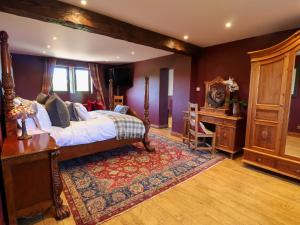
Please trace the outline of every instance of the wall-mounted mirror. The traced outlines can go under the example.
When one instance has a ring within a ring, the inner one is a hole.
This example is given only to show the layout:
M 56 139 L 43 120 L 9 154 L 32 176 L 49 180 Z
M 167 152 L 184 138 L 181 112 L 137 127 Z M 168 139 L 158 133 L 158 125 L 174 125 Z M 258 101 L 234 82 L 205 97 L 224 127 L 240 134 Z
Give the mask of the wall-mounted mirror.
M 300 89 L 299 91 L 300 85 L 300 50 L 296 55 L 295 60 L 295 64 L 292 76 L 292 81 L 291 94 L 290 92 L 291 97 L 291 101 L 289 114 L 288 127 L 287 135 L 286 140 L 285 154 L 290 156 L 299 157 L 300 157 Z

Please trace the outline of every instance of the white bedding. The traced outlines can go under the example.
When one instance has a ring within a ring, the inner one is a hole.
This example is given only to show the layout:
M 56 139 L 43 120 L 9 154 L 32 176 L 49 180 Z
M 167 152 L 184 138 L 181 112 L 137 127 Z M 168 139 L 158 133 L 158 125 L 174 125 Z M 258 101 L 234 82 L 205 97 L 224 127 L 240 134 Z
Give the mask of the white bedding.
M 77 121 L 75 122 L 71 121 L 71 125 L 66 128 L 62 128 L 53 126 L 50 130 L 50 134 L 56 141 L 57 145 L 62 146 L 69 146 L 89 143 L 106 140 L 111 139 L 116 137 L 116 131 L 114 123 L 111 119 L 104 115 L 97 114 L 94 112 L 89 112 L 92 118 L 86 121 Z
M 64 128 L 52 126 L 49 131 L 44 131 L 37 128 L 34 130 L 29 130 L 28 133 L 32 135 L 36 134 L 45 133 L 50 133 L 50 136 L 54 138 L 58 146 L 69 146 L 76 145 L 85 144 L 116 138 L 116 134 L 117 136 L 115 125 L 112 119 L 105 115 L 97 113 L 97 111 L 92 112 L 88 112 L 91 117 L 89 120 L 83 121 L 71 121 L 70 127 Z

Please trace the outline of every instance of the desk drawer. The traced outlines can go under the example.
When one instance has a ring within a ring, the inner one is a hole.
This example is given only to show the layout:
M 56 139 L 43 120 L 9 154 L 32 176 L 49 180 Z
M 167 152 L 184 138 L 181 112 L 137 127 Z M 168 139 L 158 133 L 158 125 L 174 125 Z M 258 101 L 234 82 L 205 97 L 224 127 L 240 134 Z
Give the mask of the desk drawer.
M 271 158 L 271 157 L 255 153 L 246 151 L 244 155 L 244 159 L 250 161 L 251 161 L 257 164 L 274 168 L 275 166 L 275 159 Z
M 287 161 L 279 160 L 277 163 L 277 169 L 282 172 L 290 174 L 296 176 L 300 177 L 300 162 L 299 164 L 288 162 Z
M 235 127 L 236 121 L 232 120 L 224 119 L 223 123 L 226 127 L 227 124 L 227 126 L 231 126 Z
M 223 124 L 223 119 L 209 116 L 201 115 L 199 115 L 199 120 L 206 123 L 217 124 Z

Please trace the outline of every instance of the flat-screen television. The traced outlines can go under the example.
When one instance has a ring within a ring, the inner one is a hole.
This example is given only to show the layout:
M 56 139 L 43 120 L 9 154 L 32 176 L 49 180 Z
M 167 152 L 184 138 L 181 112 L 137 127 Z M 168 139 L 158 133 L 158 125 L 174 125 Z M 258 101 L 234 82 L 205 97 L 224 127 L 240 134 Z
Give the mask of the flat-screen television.
M 132 69 L 128 67 L 117 67 L 113 68 L 110 68 L 105 70 L 104 72 L 105 84 L 107 88 L 109 84 L 109 79 L 112 79 L 115 87 L 131 87 L 133 84 L 133 76 Z

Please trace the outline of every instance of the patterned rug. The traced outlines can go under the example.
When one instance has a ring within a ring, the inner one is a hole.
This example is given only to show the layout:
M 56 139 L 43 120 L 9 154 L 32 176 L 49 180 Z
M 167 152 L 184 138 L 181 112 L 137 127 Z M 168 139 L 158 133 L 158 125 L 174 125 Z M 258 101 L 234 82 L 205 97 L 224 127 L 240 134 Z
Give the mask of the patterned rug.
M 155 134 L 150 134 L 151 143 L 156 149 L 155 153 L 150 153 L 144 150 L 142 145 L 138 144 L 124 147 L 90 156 L 67 161 L 60 164 L 61 168 L 64 185 L 64 191 L 72 213 L 77 225 L 93 225 L 104 221 L 171 187 L 212 166 L 224 158 L 217 154 L 212 160 L 209 152 L 205 151 L 193 151 L 188 149 L 187 145 Z

